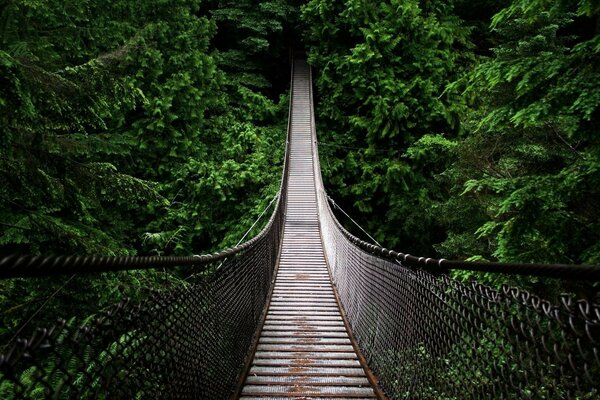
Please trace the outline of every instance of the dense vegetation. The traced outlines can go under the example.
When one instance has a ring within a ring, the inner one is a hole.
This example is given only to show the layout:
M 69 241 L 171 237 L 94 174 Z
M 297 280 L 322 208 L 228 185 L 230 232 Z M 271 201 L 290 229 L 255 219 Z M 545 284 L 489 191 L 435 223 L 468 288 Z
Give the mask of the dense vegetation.
M 287 32 L 283 28 L 298 12 L 282 0 L 262 2 L 258 9 L 251 1 L 153 0 L 140 3 L 126 0 L 112 2 L 58 1 L 10 1 L 0 6 L 1 35 L 0 54 L 0 117 L 2 126 L 0 156 L 0 249 L 2 253 L 126 255 L 203 253 L 237 243 L 278 190 L 287 115 Z M 133 272 L 71 281 L 49 305 L 44 302 L 68 279 L 2 282 L 0 294 L 2 320 L 0 338 L 13 334 L 23 320 L 41 307 L 52 320 L 68 306 L 70 316 L 76 307 L 84 315 L 125 295 L 142 296 L 141 289 L 164 287 L 164 274 L 157 272 Z M 281 71 L 271 73 L 276 64 L 285 65 Z M 167 280 L 177 285 L 177 275 Z
M 600 94 L 600 6 L 592 0 L 427 0 L 391 0 L 371 3 L 360 0 L 260 1 L 164 0 L 110 2 L 15 0 L 0 5 L 0 252 L 5 253 L 88 253 L 114 255 L 199 253 L 235 244 L 277 191 L 285 132 L 288 46 L 302 38 L 315 72 L 320 149 L 326 185 L 332 196 L 385 246 L 420 255 L 450 258 L 532 262 L 600 263 L 600 137 L 598 133 Z M 70 283 L 75 290 L 63 290 L 49 308 L 77 303 L 84 314 L 90 302 L 106 304 L 124 295 L 139 295 L 142 287 L 162 287 L 164 276 L 157 272 L 114 274 Z M 1 338 L 8 337 L 66 281 L 14 281 L 0 283 Z M 169 284 L 178 284 L 177 276 L 168 277 Z
M 551 263 L 600 263 L 600 138 L 598 134 L 600 95 L 600 7 L 595 1 L 499 1 L 427 1 L 409 0 L 380 2 L 312 0 L 303 9 L 310 59 L 318 73 L 319 114 L 322 163 L 330 193 L 357 217 L 360 223 L 386 246 L 415 254 L 448 258 Z

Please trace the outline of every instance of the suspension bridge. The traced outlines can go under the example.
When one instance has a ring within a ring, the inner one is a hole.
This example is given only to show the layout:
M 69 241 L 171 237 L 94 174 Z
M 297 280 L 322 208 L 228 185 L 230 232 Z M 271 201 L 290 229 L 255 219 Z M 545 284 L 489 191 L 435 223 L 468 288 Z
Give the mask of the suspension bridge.
M 564 293 L 557 302 L 547 300 L 520 288 L 507 286 L 497 289 L 474 282 L 467 284 L 453 279 L 447 272 L 456 269 L 535 276 L 555 280 L 559 285 L 575 281 L 600 281 L 600 268 L 591 266 L 482 263 L 417 257 L 382 248 L 351 235 L 336 219 L 321 179 L 313 107 L 311 69 L 303 59 L 293 61 L 287 145 L 280 190 L 268 223 L 256 237 L 217 254 L 184 257 L 0 256 L 0 278 L 7 279 L 109 273 L 123 270 L 180 267 L 190 271 L 189 285 L 153 295 L 140 302 L 125 300 L 84 320 L 64 320 L 15 341 L 0 357 L 0 397 L 7 399 L 305 399 L 318 398 L 355 399 L 387 398 L 406 399 L 547 399 L 556 398 L 591 399 L 600 397 L 600 306 L 585 298 Z

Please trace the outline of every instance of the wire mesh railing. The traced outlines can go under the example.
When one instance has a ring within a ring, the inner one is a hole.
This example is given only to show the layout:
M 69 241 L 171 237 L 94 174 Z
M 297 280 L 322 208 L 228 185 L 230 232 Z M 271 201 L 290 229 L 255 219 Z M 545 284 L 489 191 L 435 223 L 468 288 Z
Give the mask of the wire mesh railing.
M 16 339 L 0 357 L 0 399 L 227 399 L 235 391 L 267 302 L 282 239 L 287 195 L 288 149 L 287 144 L 280 189 L 273 213 L 265 227 L 257 236 L 228 250 L 209 255 L 178 257 L 157 257 L 33 256 L 12 255 L 0 257 L 0 279 L 26 277 L 34 279 L 57 275 L 76 275 L 128 270 L 179 267 L 189 275 L 184 286 L 150 295 L 141 301 L 124 300 L 108 309 L 86 317 L 61 320 L 51 327 L 37 329 L 32 335 Z
M 313 119 L 315 173 L 322 239 L 331 274 L 352 333 L 386 395 L 394 399 L 600 399 L 600 305 L 565 293 L 555 303 L 520 288 L 505 285 L 499 290 L 476 282 L 466 283 L 453 279 L 447 270 L 456 269 L 570 279 L 600 280 L 600 268 L 592 266 L 513 264 L 451 261 L 417 257 L 388 250 L 361 240 L 349 233 L 335 218 L 322 183 Z
M 409 267 L 393 259 L 384 259 L 357 246 L 357 239 L 350 236 L 331 216 L 321 219 L 327 257 L 340 298 L 354 336 L 370 366 L 380 380 L 380 384 L 391 399 L 519 399 L 598 398 L 600 391 L 600 347 L 600 307 L 586 300 L 564 295 L 557 305 L 525 290 L 505 285 L 499 290 L 476 282 L 462 283 L 445 274 L 436 274 L 418 267 Z
M 125 300 L 106 311 L 85 319 L 63 320 L 48 329 L 38 329 L 31 337 L 18 339 L 11 349 L 0 357 L 0 397 L 4 399 L 84 399 L 95 398 L 118 399 L 175 398 L 226 398 L 235 385 L 267 298 L 277 254 L 280 222 L 277 217 L 269 229 L 251 246 L 229 257 L 217 271 L 212 270 L 216 261 L 199 266 L 205 273 L 196 274 L 191 284 L 186 288 L 150 296 L 140 303 Z

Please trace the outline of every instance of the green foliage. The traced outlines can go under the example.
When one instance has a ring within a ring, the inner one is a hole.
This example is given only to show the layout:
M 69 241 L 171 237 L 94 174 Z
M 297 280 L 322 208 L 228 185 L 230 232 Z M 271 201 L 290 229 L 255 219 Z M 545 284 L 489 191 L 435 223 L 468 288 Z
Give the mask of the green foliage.
M 453 195 L 440 209 L 440 216 L 453 215 L 448 211 L 463 208 L 475 208 L 476 220 L 447 218 L 453 233 L 437 248 L 451 256 L 476 256 L 504 261 L 599 264 L 600 220 L 595 201 L 598 196 L 600 150 L 597 132 L 598 109 L 600 105 L 600 59 L 593 49 L 598 34 L 587 40 L 568 33 L 573 27 L 577 7 L 568 4 L 563 7 L 554 3 L 532 8 L 516 1 L 493 18 L 499 44 L 493 50 L 493 56 L 482 60 L 466 77 L 465 95 L 475 102 L 466 117 L 468 135 L 461 140 L 455 153 L 457 161 L 445 174 L 453 188 Z
M 1 253 L 130 255 L 141 254 L 198 254 L 236 243 L 268 204 L 279 186 L 287 104 L 280 96 L 289 78 L 287 68 L 282 72 L 284 84 L 269 74 L 274 54 L 286 42 L 281 38 L 293 8 L 281 1 L 226 4 L 199 0 L 153 0 L 141 3 L 121 0 L 107 4 L 91 1 L 42 1 L 16 0 L 0 6 L 0 232 Z M 125 296 L 140 298 L 150 289 L 164 289 L 179 284 L 179 274 L 151 271 L 101 275 L 95 279 L 17 280 L 1 282 L 2 340 L 10 336 L 41 306 L 52 321 L 58 315 L 86 315 Z M 229 65 L 223 60 L 236 53 L 236 65 Z M 240 15 L 247 19 L 240 25 L 234 23 Z M 27 334 L 34 326 L 28 326 L 21 334 Z M 263 227 L 268 215 L 255 228 Z M 46 324 L 37 316 L 36 325 Z
M 242 0 L 213 2 L 210 13 L 219 26 L 219 30 L 215 42 L 218 51 L 216 57 L 220 67 L 228 73 L 227 90 L 235 91 L 240 85 L 253 90 L 258 89 L 274 98 L 277 94 L 273 89 L 273 76 L 286 81 L 288 73 L 287 68 L 281 68 L 281 64 L 286 61 L 288 42 L 286 28 L 297 19 L 298 8 L 293 6 L 289 0 L 272 0 L 266 1 Z
M 311 62 L 316 66 L 322 163 L 328 191 L 380 242 L 413 254 L 473 260 L 600 264 L 600 215 L 597 210 L 600 151 L 597 131 L 600 100 L 598 2 L 566 0 L 557 1 L 535 0 L 455 2 L 388 1 L 374 4 L 357 1 L 336 2 L 313 0 L 302 7 Z M 501 284 L 497 277 L 476 275 L 486 282 Z M 467 280 L 474 274 L 458 273 Z
M 445 153 L 452 145 L 447 141 L 459 128 L 456 110 L 451 97 L 444 89 L 447 81 L 457 77 L 458 65 L 467 46 L 466 31 L 452 13 L 452 5 L 444 1 L 390 1 L 380 2 L 312 0 L 303 9 L 303 16 L 308 29 L 306 36 L 309 47 L 310 61 L 317 69 L 318 109 L 321 142 L 338 145 L 334 151 L 329 148 L 322 151 L 326 186 L 337 200 L 357 210 L 354 214 L 375 237 L 390 247 L 401 247 L 406 251 L 421 253 L 431 251 L 431 243 L 435 240 L 437 224 L 431 212 L 431 204 L 440 194 L 432 177 L 433 173 L 443 171 L 444 165 L 440 152 Z M 427 160 L 426 153 L 435 157 Z
M 312 0 L 300 7 L 297 1 L 150 0 L 141 3 L 121 0 L 111 2 L 15 0 L 0 5 L 0 252 L 126 255 L 200 253 L 237 243 L 278 191 L 288 99 L 282 95 L 288 79 L 287 48 L 295 40 L 290 31 L 303 23 L 305 43 L 314 68 L 322 162 L 327 189 L 380 243 L 415 254 L 448 258 L 529 262 L 600 263 L 600 215 L 596 204 L 600 194 L 600 140 L 597 133 L 600 99 L 600 8 L 595 0 L 544 0 L 387 0 L 383 2 Z M 66 311 L 85 316 L 123 296 L 143 297 L 148 289 L 180 287 L 180 275 L 154 271 L 102 275 L 92 279 L 11 280 L 0 283 L 1 338 L 7 339 L 41 306 L 52 316 Z M 455 276 L 500 285 L 505 281 L 497 276 L 458 272 Z M 269 211 L 250 233 L 256 233 L 268 219 Z M 518 282 L 547 287 L 546 281 Z

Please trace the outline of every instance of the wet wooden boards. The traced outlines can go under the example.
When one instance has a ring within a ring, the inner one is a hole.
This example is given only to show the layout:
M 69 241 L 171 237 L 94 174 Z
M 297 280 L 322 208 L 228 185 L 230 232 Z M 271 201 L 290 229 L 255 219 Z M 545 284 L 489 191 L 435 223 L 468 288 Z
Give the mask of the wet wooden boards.
M 306 61 L 295 61 L 294 72 L 289 176 L 286 218 L 280 262 L 271 301 L 252 365 L 242 390 L 241 399 L 275 399 L 342 398 L 363 399 L 375 397 L 364 370 L 359 362 L 345 327 L 336 301 L 325 261 L 319 228 L 312 150 L 310 73 Z

